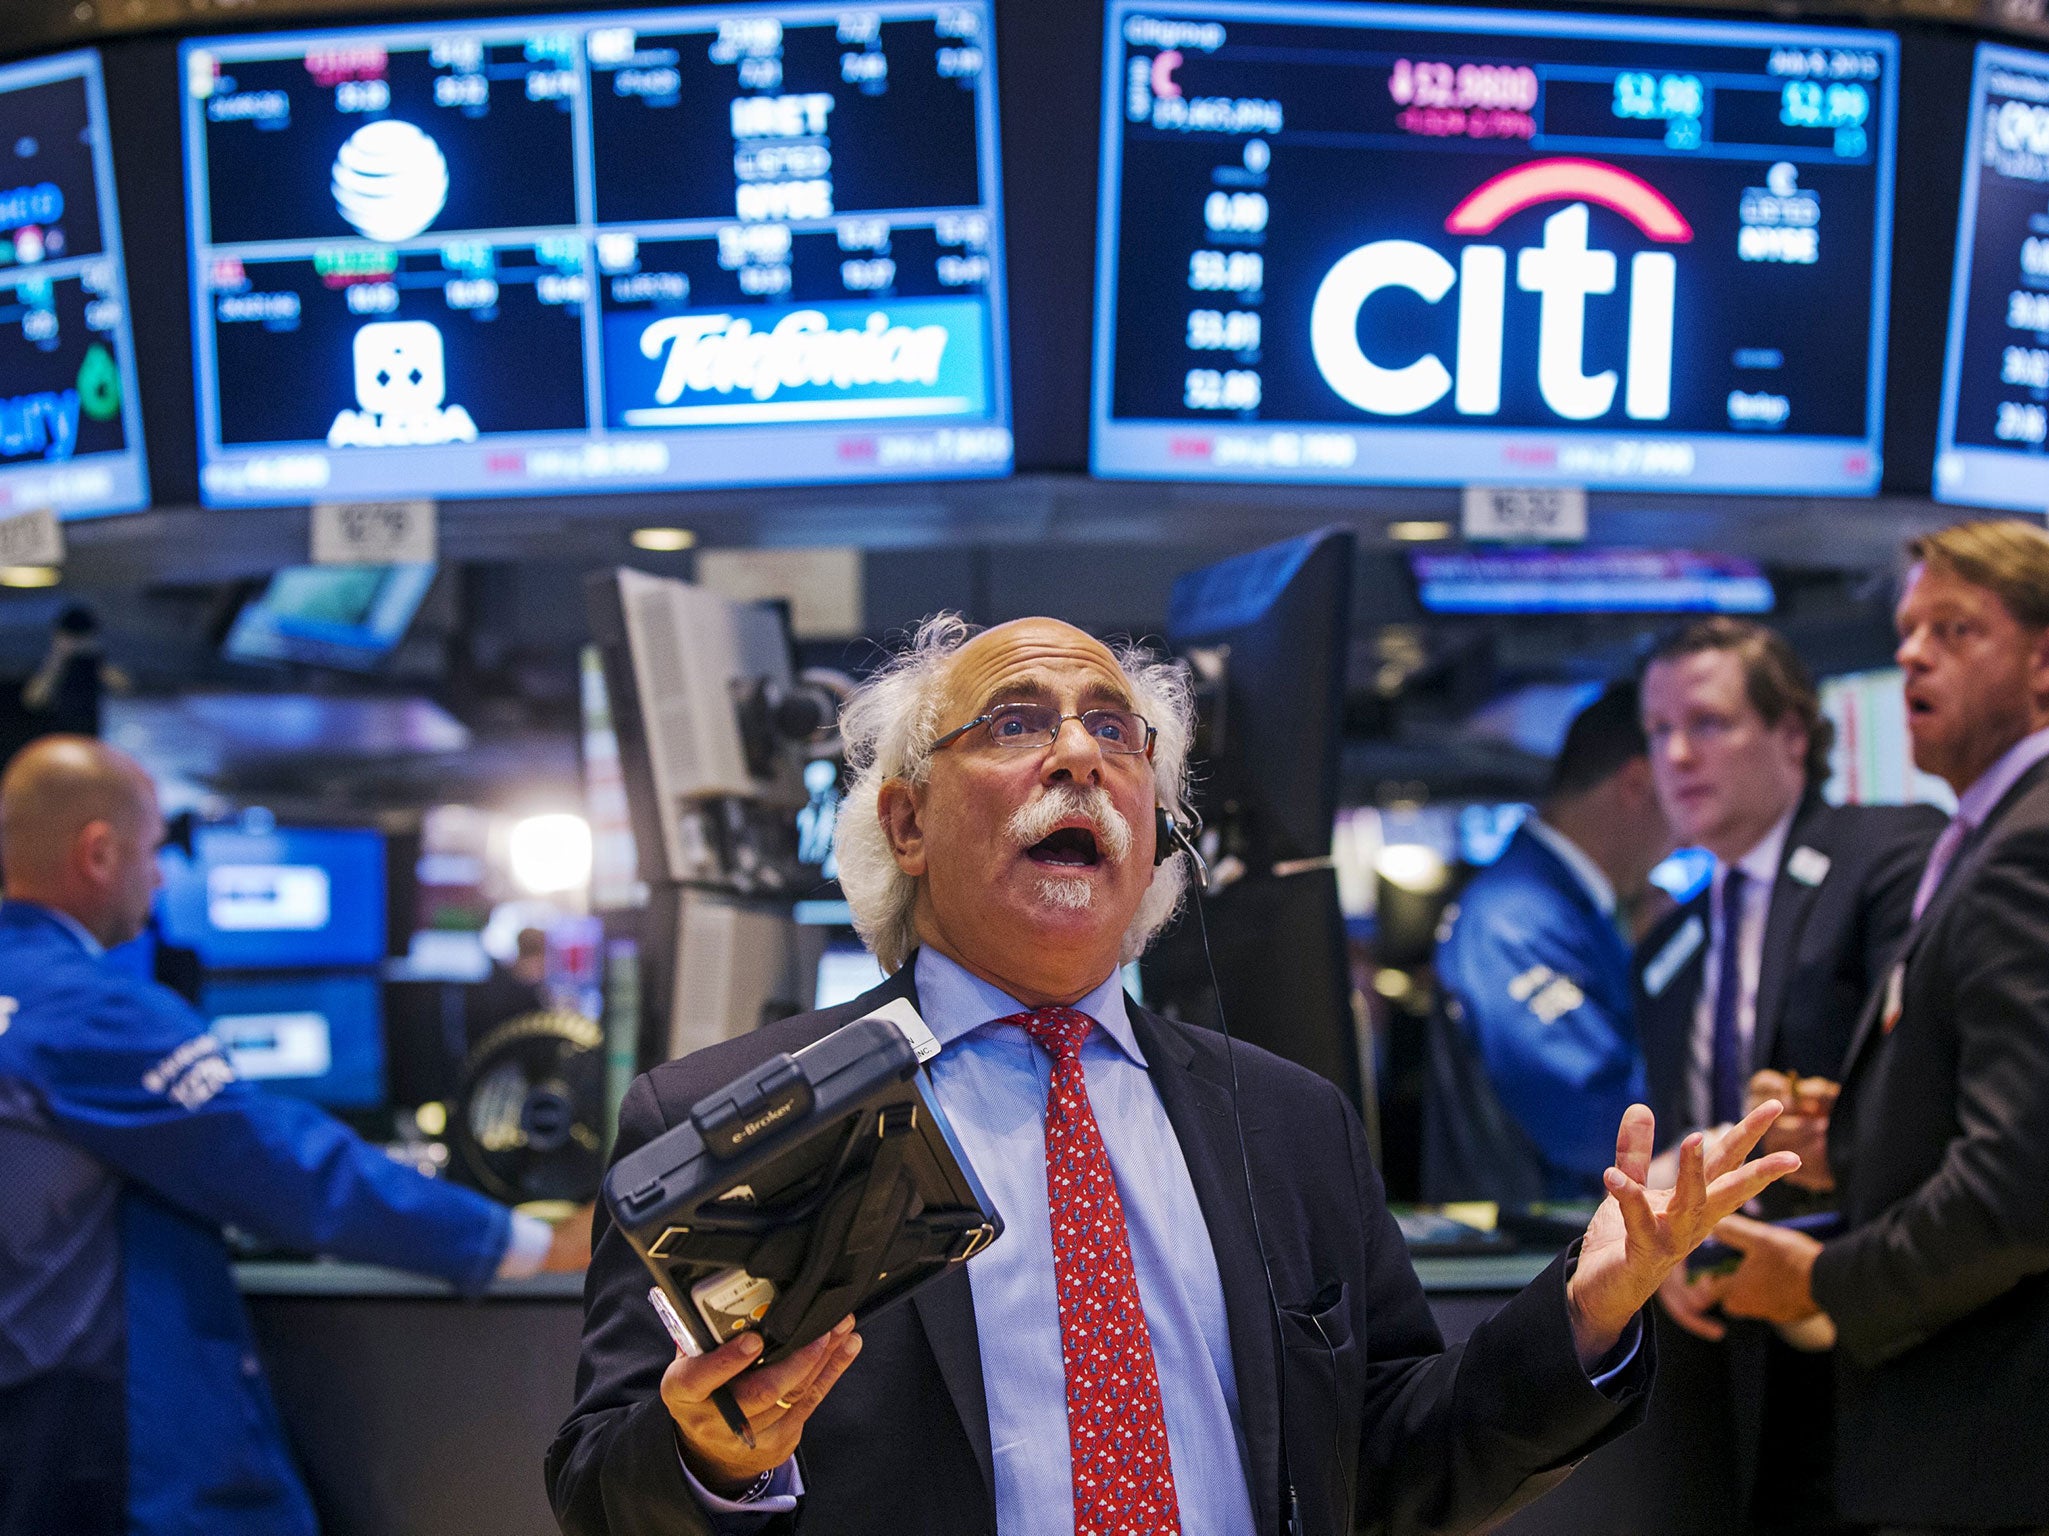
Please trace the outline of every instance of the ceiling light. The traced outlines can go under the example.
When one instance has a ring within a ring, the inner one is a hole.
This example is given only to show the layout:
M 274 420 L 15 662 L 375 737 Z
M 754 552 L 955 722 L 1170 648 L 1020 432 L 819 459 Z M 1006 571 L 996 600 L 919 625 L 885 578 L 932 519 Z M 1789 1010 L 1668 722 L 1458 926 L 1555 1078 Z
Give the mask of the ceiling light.
M 696 536 L 692 530 L 675 527 L 646 527 L 634 530 L 630 536 L 631 544 L 640 549 L 655 552 L 676 552 L 690 549 L 696 544 Z
M 1453 536 L 1453 527 L 1448 521 L 1436 520 L 1397 521 L 1388 527 L 1389 536 L 1396 541 L 1407 542 L 1429 542 L 1446 540 Z
M 0 566 L 0 586 L 12 588 L 45 588 L 57 585 L 61 580 L 61 572 L 57 567 L 44 565 L 25 565 L 21 566 Z
M 1377 854 L 1375 864 L 1378 874 L 1396 888 L 1418 894 L 1430 895 L 1442 890 L 1448 881 L 1450 871 L 1444 858 L 1432 848 L 1422 844 L 1404 843 L 1386 845 Z
M 533 895 L 561 894 L 587 886 L 592 868 L 592 838 L 589 824 L 580 816 L 570 813 L 550 813 L 526 817 L 511 828 L 507 853 L 514 882 Z

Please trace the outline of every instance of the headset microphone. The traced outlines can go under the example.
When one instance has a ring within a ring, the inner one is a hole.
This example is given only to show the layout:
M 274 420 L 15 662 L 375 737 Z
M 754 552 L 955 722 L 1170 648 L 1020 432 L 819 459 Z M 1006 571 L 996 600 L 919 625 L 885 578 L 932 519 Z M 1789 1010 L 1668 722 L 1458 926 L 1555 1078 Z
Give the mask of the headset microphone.
M 1163 863 L 1176 848 L 1187 853 L 1196 867 L 1201 883 L 1191 900 L 1197 918 L 1207 971 L 1230 1070 L 1230 1094 L 1244 1190 L 1273 1323 L 1278 1407 L 1278 1457 L 1283 1499 L 1282 1536 L 1302 1536 L 1301 1512 L 1288 1455 L 1286 1338 L 1268 1256 L 1259 1221 L 1240 1105 L 1236 1051 L 1217 977 L 1202 898 L 1209 883 L 1209 869 L 1194 840 L 1202 833 L 1202 820 L 1191 809 L 1192 830 L 1186 828 L 1162 805 L 1156 805 L 1155 865 Z M 1350 1530 L 1351 1521 L 1348 1509 L 1345 1529 Z M 1332 1350 L 1333 1380 L 1337 1362 Z
M 1195 865 L 1202 887 L 1207 889 L 1210 878 L 1209 866 L 1194 841 L 1203 832 L 1200 817 L 1191 811 L 1192 831 L 1187 829 L 1162 805 L 1156 805 L 1154 865 L 1161 864 L 1176 851 L 1176 846 L 1187 853 Z

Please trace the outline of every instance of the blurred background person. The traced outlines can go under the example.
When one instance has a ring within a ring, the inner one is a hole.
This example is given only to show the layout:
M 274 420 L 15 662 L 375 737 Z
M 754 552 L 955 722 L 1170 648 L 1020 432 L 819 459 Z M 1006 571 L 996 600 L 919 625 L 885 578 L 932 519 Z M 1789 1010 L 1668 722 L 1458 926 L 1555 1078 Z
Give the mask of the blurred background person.
M 1517 829 L 1501 858 L 1473 878 L 1450 916 L 1436 954 L 1441 1000 L 1431 1026 L 1424 1165 L 1425 1199 L 1509 1202 L 1602 1198 L 1601 1176 L 1612 1156 L 1612 1127 L 1626 1108 L 1644 1097 L 1643 1069 L 1631 1020 L 1630 948 L 1617 909 L 1648 890 L 1647 875 L 1672 846 L 1654 791 L 1634 685 L 1616 685 L 1585 708 L 1567 730 L 1543 804 Z
M 465 989 L 464 1008 L 467 1043 L 472 1049 L 500 1024 L 519 1016 L 545 1010 L 551 1006 L 547 990 L 547 934 L 543 929 L 529 926 L 518 931 L 514 958 L 509 966 L 494 959 L 487 976 Z
M 400 1165 L 319 1109 L 245 1082 L 204 1019 L 172 991 L 101 963 L 105 952 L 136 937 L 151 910 L 165 828 L 151 780 L 130 757 L 85 737 L 58 735 L 25 747 L 0 779 L 0 856 L 6 870 L 0 941 L 0 1149 L 8 1204 L 0 1238 L 0 1526 L 3 1536 L 144 1536 L 205 1531 L 211 1536 L 313 1536 L 316 1521 L 270 1396 L 231 1272 L 225 1225 L 299 1248 L 431 1274 L 472 1292 L 499 1278 L 581 1267 L 588 1257 L 588 1212 L 557 1229 Z
M 2042 1433 L 2040 1395 L 2049 1370 L 2049 766 L 2049 532 L 2010 518 L 1962 524 L 1916 540 L 1896 622 L 1914 761 L 1956 790 L 1960 807 L 1934 848 L 1913 897 L 1913 924 L 1861 1014 L 1830 1132 L 1830 1151 L 1847 1230 L 1822 1241 L 1753 1221 L 1734 1221 L 1723 1234 L 1747 1254 L 1723 1292 L 1724 1311 L 1786 1325 L 1833 1321 L 1839 1413 L 1832 1480 L 1844 1518 L 1891 1531 L 2049 1529 L 2049 1438 Z
M 1826 1160 L 1827 1115 L 1863 1002 L 1907 925 L 1915 886 L 1943 819 L 1927 806 L 1832 806 L 1822 799 L 1833 735 L 1808 670 L 1781 635 L 1754 621 L 1720 617 L 1689 624 L 1655 646 L 1644 671 L 1642 705 L 1658 796 L 1680 842 L 1705 848 L 1716 860 L 1709 886 L 1647 933 L 1639 952 L 1637 1008 L 1652 1103 L 1668 1146 L 1689 1131 L 1741 1119 L 1753 1098 L 1797 1092 L 1766 1144 L 1800 1152 L 1804 1168 L 1767 1199 L 1773 1216 L 1826 1208 L 1832 1186 Z M 1731 1332 L 1712 1311 L 1717 1280 L 1689 1281 L 1682 1269 L 1660 1291 L 1665 1311 L 1693 1339 L 1672 1339 L 1662 1362 L 1661 1396 L 1698 1395 L 1697 1411 L 1727 1410 L 1739 1477 L 1720 1489 L 1732 1503 L 1713 1517 L 1727 1530 L 1743 1522 L 1774 1530 L 1833 1529 L 1828 1483 L 1829 1367 L 1754 1325 Z

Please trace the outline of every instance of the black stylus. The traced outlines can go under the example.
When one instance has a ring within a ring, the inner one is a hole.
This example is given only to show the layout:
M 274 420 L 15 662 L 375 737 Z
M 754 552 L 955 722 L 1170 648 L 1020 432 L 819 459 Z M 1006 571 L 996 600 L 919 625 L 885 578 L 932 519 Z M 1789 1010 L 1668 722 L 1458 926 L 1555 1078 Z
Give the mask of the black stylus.
M 711 1391 L 710 1400 L 717 1408 L 725 1424 L 748 1448 L 753 1449 L 756 1443 L 747 1416 L 740 1408 L 729 1386 L 721 1386 Z

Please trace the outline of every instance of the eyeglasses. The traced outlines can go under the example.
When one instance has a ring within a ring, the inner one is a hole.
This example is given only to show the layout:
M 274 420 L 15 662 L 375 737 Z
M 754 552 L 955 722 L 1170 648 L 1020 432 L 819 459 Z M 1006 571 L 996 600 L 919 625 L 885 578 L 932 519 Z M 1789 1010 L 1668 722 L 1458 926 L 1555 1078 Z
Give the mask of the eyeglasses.
M 1092 709 L 1077 715 L 1064 715 L 1054 706 L 1035 703 L 1005 703 L 995 707 L 935 740 L 931 750 L 937 752 L 978 726 L 987 726 L 990 742 L 999 747 L 1020 749 L 1043 748 L 1054 743 L 1063 724 L 1076 718 L 1102 751 L 1118 754 L 1150 753 L 1156 733 L 1143 717 L 1131 711 L 1113 708 Z

